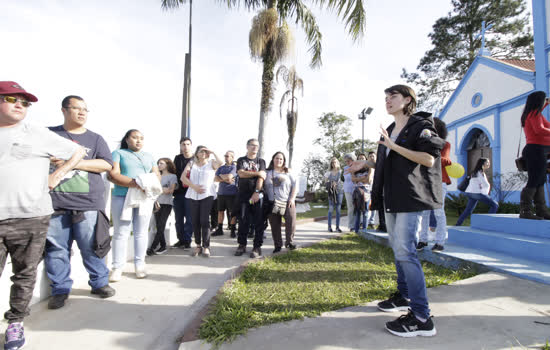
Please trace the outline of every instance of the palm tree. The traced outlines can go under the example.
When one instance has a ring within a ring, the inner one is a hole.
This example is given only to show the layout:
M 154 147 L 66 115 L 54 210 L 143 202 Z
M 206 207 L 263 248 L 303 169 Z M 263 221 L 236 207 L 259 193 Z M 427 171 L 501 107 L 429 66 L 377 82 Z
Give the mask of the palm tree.
M 315 17 L 311 11 L 305 4 L 303 0 L 218 0 L 226 3 L 229 9 L 243 5 L 249 10 L 256 11 L 261 11 L 253 20 L 252 28 L 249 37 L 249 41 L 252 57 L 262 60 L 263 66 L 259 129 L 258 140 L 260 144 L 259 156 L 263 157 L 264 131 L 266 118 L 271 108 L 273 97 L 273 86 L 274 69 L 276 62 L 284 57 L 287 52 L 279 45 L 288 44 L 292 41 L 284 39 L 286 31 L 290 36 L 286 20 L 291 19 L 303 29 L 306 35 L 306 41 L 310 46 L 309 51 L 311 55 L 310 67 L 315 68 L 321 67 L 322 36 Z M 322 8 L 333 10 L 342 18 L 354 42 L 362 37 L 365 27 L 365 12 L 362 0 L 311 0 L 309 1 Z M 161 0 L 163 8 L 176 8 L 185 3 L 187 0 Z
M 286 111 L 288 138 L 287 147 L 289 151 L 289 167 L 291 167 L 294 147 L 294 138 L 296 130 L 298 114 L 297 107 L 297 97 L 295 96 L 296 90 L 300 90 L 303 97 L 303 80 L 297 75 L 295 66 L 292 66 L 289 70 L 286 66 L 282 65 L 278 69 L 276 75 L 277 82 L 282 79 L 287 89 L 282 95 L 280 103 L 280 116 L 282 120 L 282 108 L 284 103 L 287 102 L 287 113 Z

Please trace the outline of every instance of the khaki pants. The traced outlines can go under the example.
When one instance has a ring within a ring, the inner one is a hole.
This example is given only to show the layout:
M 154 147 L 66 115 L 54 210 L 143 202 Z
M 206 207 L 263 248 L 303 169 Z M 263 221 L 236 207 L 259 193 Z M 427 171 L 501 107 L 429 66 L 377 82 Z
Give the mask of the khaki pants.
M 294 207 L 290 208 L 287 206 L 284 217 L 285 219 L 285 246 L 287 246 L 291 243 L 293 243 L 294 236 L 296 228 L 296 208 Z M 275 214 L 270 214 L 269 219 L 275 248 L 276 247 L 283 247 L 281 227 L 282 223 L 282 216 Z

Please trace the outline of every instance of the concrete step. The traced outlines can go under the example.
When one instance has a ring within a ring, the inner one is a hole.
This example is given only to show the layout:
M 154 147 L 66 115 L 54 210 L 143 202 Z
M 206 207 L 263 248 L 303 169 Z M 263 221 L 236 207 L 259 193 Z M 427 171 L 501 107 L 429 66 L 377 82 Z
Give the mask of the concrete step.
M 522 235 L 526 236 L 546 238 L 550 239 L 550 220 L 536 220 L 520 219 L 518 214 L 473 214 L 471 217 L 471 229 L 496 231 L 505 233 Z
M 489 230 L 483 230 L 470 227 L 450 226 L 448 230 L 449 237 L 448 242 L 452 244 L 475 249 L 492 251 L 505 254 L 509 256 L 532 261 L 550 264 L 550 239 L 546 238 L 501 232 Z

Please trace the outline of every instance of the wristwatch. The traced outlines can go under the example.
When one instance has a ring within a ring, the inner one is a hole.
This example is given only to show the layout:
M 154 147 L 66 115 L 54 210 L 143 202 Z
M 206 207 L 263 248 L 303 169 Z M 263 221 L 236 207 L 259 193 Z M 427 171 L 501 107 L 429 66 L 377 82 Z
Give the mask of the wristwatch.
M 256 189 L 255 192 L 256 193 L 260 193 L 260 190 Z

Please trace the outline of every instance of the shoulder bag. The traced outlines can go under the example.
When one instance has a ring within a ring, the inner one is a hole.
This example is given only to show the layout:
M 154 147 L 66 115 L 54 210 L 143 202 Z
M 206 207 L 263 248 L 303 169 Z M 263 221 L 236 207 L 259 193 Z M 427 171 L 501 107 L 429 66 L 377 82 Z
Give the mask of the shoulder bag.
M 471 177 L 470 175 L 469 175 L 465 177 L 460 184 L 457 185 L 457 189 L 462 192 L 465 192 L 469 185 Z
M 522 155 L 520 158 L 519 154 L 521 141 L 521 135 L 523 130 L 523 126 L 520 130 L 520 134 L 518 146 L 517 155 L 515 161 L 516 166 L 519 172 L 520 171 L 527 171 L 525 159 L 524 159 Z

